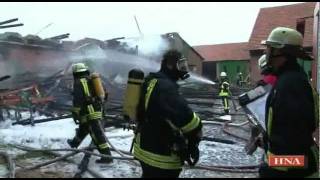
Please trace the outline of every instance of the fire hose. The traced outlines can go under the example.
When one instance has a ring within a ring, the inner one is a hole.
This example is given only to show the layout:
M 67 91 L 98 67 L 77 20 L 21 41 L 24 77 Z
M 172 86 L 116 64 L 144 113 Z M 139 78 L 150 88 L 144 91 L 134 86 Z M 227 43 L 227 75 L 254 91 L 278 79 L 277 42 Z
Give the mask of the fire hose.
M 249 121 L 241 122 L 243 123 L 237 123 L 239 124 L 228 122 L 224 123 L 222 122 L 208 121 L 203 120 L 202 123 L 205 124 L 209 124 L 222 125 L 222 126 L 226 124 L 228 124 L 228 126 L 240 127 L 245 125 L 249 123 Z
M 234 168 L 230 167 L 226 168 L 226 166 L 208 166 L 200 165 L 196 165 L 192 167 L 185 166 L 186 168 L 191 169 L 201 169 L 213 171 L 227 172 L 234 173 L 257 173 L 258 171 L 258 169 L 257 168 L 260 166 L 255 166 L 256 169 L 246 169 L 241 167 L 242 168 Z
M 223 132 L 229 135 L 245 141 L 249 141 L 249 139 L 242 137 L 236 134 L 232 133 L 228 130 L 227 129 L 228 126 L 230 122 L 226 122 L 222 127 Z M 249 121 L 245 121 L 247 122 L 240 124 L 243 126 L 245 124 L 249 123 Z
M 18 149 L 35 152 L 45 152 L 66 151 L 70 151 L 72 152 L 52 160 L 42 163 L 29 167 L 21 169 L 24 170 L 31 170 L 45 166 L 67 158 L 75 155 L 79 153 L 83 153 L 88 154 L 95 156 L 106 158 L 116 159 L 123 160 L 134 160 L 134 158 L 132 157 L 123 157 L 111 156 L 102 154 L 98 154 L 87 150 L 85 149 L 74 149 L 70 148 L 60 149 L 43 149 L 27 148 L 21 147 L 18 145 L 9 145 Z
M 234 173 L 255 173 L 258 171 L 255 168 L 259 167 L 259 165 L 243 166 L 227 166 L 219 165 L 209 166 L 201 165 L 198 165 L 194 166 L 184 166 L 185 168 L 190 169 L 201 169 L 213 171 L 229 172 Z M 133 158 L 127 157 L 119 157 L 104 155 L 91 152 L 87 150 L 81 149 L 38 149 L 26 147 L 23 147 L 19 145 L 15 145 L 9 144 L 10 146 L 26 151 L 40 152 L 44 152 L 52 154 L 53 152 L 60 151 L 71 151 L 74 153 L 78 153 L 82 152 L 83 153 L 87 153 L 95 156 L 102 157 L 117 159 L 122 160 L 136 160 L 132 157 Z M 64 158 L 60 158 L 49 162 L 51 164 L 60 160 L 65 160 L 66 158 L 72 156 L 69 154 L 65 155 Z M 32 166 L 38 168 L 45 165 L 48 165 L 48 162 L 47 162 Z
M 240 172 L 244 173 L 245 172 L 249 172 L 254 173 L 258 171 L 254 170 L 251 169 L 259 167 L 258 165 L 252 166 L 218 166 L 220 165 L 212 166 L 208 166 L 198 165 L 196 166 L 183 166 L 190 169 L 204 169 L 216 171 L 220 171 L 227 172 L 225 171 L 232 172 Z M 33 151 L 37 152 L 38 151 L 75 151 L 75 153 L 77 153 L 81 152 L 90 154 L 95 156 L 113 158 L 113 159 L 128 160 L 134 160 L 134 158 L 124 157 L 119 157 L 111 156 L 100 154 L 94 153 L 86 150 L 80 149 L 35 149 L 31 151 Z M 40 167 L 43 165 L 48 165 L 48 162 L 47 162 L 34 166 L 35 167 Z M 62 157 L 54 161 L 50 161 L 50 163 L 52 163 L 62 159 Z M 72 153 L 68 154 L 64 156 L 70 157 Z M 28 168 L 26 169 L 30 169 L 32 168 Z M 252 170 L 247 170 L 250 169 Z
M 87 173 L 88 172 L 95 178 L 105 178 L 98 172 L 97 172 L 91 168 L 89 166 L 87 169 Z M 30 147 L 19 145 L 20 146 L 15 148 L 26 151 L 29 151 L 33 150 L 35 149 Z M 43 153 L 45 153 L 49 155 L 52 155 L 56 157 L 61 157 L 62 155 L 58 153 L 50 151 L 43 151 Z M 77 164 L 74 160 L 70 159 L 67 159 L 65 158 L 60 160 L 68 162 L 70 163 Z M 8 144 L 8 145 L 13 147 L 16 145 L 12 145 Z

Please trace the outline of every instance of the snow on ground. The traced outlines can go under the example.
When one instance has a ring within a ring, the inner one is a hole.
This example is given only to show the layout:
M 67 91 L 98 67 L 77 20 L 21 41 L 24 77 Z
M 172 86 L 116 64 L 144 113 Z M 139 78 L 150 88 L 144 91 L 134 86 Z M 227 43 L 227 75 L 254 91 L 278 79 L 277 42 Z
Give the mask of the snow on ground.
M 29 125 L 25 126 L 18 125 L 14 126 L 10 126 L 10 121 L 0 123 L 0 144 L 5 144 L 7 143 L 24 145 L 37 148 L 69 148 L 66 140 L 73 137 L 75 134 L 75 129 L 77 126 L 71 118 L 38 124 L 33 127 Z M 206 141 L 202 141 L 200 144 L 200 151 L 201 155 L 199 164 L 206 165 L 254 165 L 259 163 L 262 151 L 259 150 L 251 156 L 246 155 L 243 149 L 243 144 L 239 143 L 231 145 Z M 134 177 L 141 177 L 141 169 L 139 164 L 134 164 L 132 161 L 116 160 L 111 164 L 105 165 L 96 164 L 95 161 L 98 157 L 92 156 L 89 166 L 92 169 L 109 178 Z M 107 128 L 105 133 L 113 145 L 120 150 L 129 151 L 133 136 L 133 132 L 127 130 L 111 128 Z M 206 171 L 198 170 L 184 170 L 180 177 L 215 177 L 215 173 Z M 91 139 L 88 135 L 79 147 L 85 147 L 89 145 Z M 76 165 L 63 167 L 69 172 L 72 171 L 76 172 Z M 80 162 L 83 155 L 78 155 L 73 158 L 76 162 Z M 211 134 L 217 131 L 217 128 L 210 128 Z M 10 154 L 20 152 L 18 151 L 9 151 Z M 112 155 L 119 156 L 116 152 L 112 152 Z M 91 177 L 87 172 L 84 177 Z M 37 119 L 43 118 L 45 117 L 37 117 Z
M 22 145 L 26 144 L 33 147 L 40 148 L 60 148 L 65 147 L 66 144 L 63 143 L 66 139 L 74 136 L 75 132 L 76 125 L 74 123 L 72 119 L 66 119 L 50 122 L 37 124 L 33 126 L 28 125 L 26 126 L 19 125 L 9 126 L 9 128 L 7 122 L 5 127 L 2 126 L 0 132 L 0 143 L 7 143 L 18 144 Z
M 12 144 L 25 145 L 30 147 L 39 148 L 53 149 L 60 148 L 70 148 L 66 142 L 67 139 L 74 137 L 77 126 L 74 122 L 72 118 L 66 119 L 60 120 L 37 124 L 34 126 L 29 125 L 25 126 L 19 125 L 11 126 L 10 120 L 0 123 L 0 144 L 5 144 L 9 143 Z M 90 167 L 95 170 L 99 172 L 106 177 L 130 177 L 134 176 L 139 177 L 140 175 L 141 168 L 131 162 L 120 160 L 115 160 L 112 164 L 108 165 L 99 165 L 94 162 L 98 157 L 92 156 L 90 163 Z M 111 128 L 106 128 L 106 134 L 110 141 L 116 148 L 120 150 L 129 151 L 133 136 L 133 132 L 127 130 Z M 91 140 L 90 136 L 87 136 L 81 144 L 79 148 L 89 146 Z M 78 162 L 80 162 L 83 155 L 77 155 L 74 159 Z M 19 154 L 23 152 L 19 150 L 14 150 L 9 154 Z M 119 156 L 116 152 L 112 152 L 112 155 Z M 37 117 L 37 119 L 46 118 L 44 117 Z M 67 153 L 69 152 L 61 152 L 61 154 Z M 76 170 L 75 168 L 72 169 Z
M 260 153 L 262 153 L 261 149 L 259 149 L 251 156 L 246 155 L 243 146 L 239 146 L 238 144 L 225 144 L 213 142 L 203 141 L 200 144 L 200 151 L 201 151 L 199 163 L 210 166 L 217 165 L 222 165 L 229 166 L 236 165 L 234 166 L 248 165 L 252 165 L 259 164 L 260 160 Z
M 4 178 L 7 176 L 3 176 L 8 173 L 8 171 L 6 165 L 0 165 L 0 178 Z

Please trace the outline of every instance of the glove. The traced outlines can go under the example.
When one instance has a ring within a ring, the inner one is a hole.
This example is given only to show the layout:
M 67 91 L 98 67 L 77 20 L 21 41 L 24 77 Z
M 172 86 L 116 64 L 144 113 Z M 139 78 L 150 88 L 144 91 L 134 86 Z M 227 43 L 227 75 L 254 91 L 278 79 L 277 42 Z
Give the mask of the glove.
M 263 148 L 265 147 L 264 139 L 262 135 L 263 134 L 260 134 L 257 139 L 257 145 L 258 147 Z
M 194 166 L 199 160 L 200 154 L 199 149 L 198 147 L 202 137 L 202 130 L 199 131 L 189 135 L 189 141 L 188 145 L 189 157 L 187 161 L 190 166 Z M 202 125 L 201 126 L 202 128 Z
M 76 112 L 72 112 L 72 116 L 75 123 L 75 124 L 79 124 L 79 121 L 80 117 L 79 116 Z

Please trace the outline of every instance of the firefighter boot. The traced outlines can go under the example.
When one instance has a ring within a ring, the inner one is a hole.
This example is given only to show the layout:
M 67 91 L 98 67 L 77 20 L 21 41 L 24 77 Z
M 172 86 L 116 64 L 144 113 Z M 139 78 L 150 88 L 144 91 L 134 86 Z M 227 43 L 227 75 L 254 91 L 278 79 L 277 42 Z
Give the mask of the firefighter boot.
M 101 163 L 106 164 L 114 162 L 113 161 L 113 159 L 112 158 L 102 157 L 101 158 L 96 160 L 96 163 Z M 109 148 L 108 148 L 104 151 L 106 152 L 103 152 L 104 155 L 108 155 L 111 156 L 111 152 Z
M 77 148 L 79 146 L 79 142 L 75 141 L 77 140 L 72 139 L 68 139 L 67 142 L 71 148 Z

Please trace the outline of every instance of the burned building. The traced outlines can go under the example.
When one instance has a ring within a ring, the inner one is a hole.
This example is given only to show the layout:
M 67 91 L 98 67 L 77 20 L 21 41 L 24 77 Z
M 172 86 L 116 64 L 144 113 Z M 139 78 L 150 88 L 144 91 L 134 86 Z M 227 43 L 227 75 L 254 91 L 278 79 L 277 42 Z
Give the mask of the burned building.
M 51 39 L 42 39 L 38 36 L 30 35 L 23 37 L 17 33 L 7 32 L 0 35 L 0 68 L 3 75 L 7 74 L 12 76 L 21 75 L 28 73 L 35 73 L 41 76 L 46 74 L 48 75 L 55 72 L 60 68 L 64 68 L 68 62 L 66 61 L 68 52 L 64 49 L 59 41 Z M 2 85 L 8 87 L 8 82 L 13 81 L 11 80 L 1 84 Z

